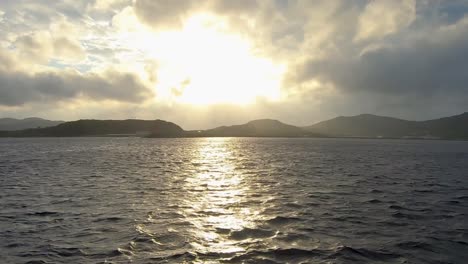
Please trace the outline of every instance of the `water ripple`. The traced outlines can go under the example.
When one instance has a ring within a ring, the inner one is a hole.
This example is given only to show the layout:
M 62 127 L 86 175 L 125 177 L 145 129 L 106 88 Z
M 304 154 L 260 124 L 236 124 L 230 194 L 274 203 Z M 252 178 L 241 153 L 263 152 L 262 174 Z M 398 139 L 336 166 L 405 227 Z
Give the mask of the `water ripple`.
M 0 166 L 0 254 L 4 263 L 296 263 L 464 263 L 468 255 L 468 165 L 460 156 L 468 156 L 468 142 L 331 139 L 264 139 L 242 138 L 179 139 L 101 138 L 49 138 L 45 139 L 0 139 L 1 158 Z

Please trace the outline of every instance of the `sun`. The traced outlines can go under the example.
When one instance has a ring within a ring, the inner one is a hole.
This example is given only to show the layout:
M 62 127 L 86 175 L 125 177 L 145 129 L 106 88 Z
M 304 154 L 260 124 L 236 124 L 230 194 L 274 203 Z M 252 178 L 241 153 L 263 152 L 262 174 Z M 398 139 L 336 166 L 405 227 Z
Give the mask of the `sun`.
M 158 95 L 178 102 L 201 105 L 226 103 L 237 104 L 244 104 L 251 103 L 260 97 L 276 101 L 280 96 L 281 77 L 284 71 L 284 66 L 269 59 L 256 56 L 249 40 L 239 34 L 232 33 L 224 20 L 216 16 L 205 14 L 200 14 L 193 16 L 186 20 L 181 29 L 172 31 L 159 32 L 148 41 L 147 55 L 158 62 L 157 83 L 157 91 Z

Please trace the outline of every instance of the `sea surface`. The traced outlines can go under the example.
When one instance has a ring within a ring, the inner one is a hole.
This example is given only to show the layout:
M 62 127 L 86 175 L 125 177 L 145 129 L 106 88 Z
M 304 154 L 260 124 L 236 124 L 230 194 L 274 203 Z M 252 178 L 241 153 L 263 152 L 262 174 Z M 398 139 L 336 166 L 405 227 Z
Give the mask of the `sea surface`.
M 0 263 L 468 263 L 468 142 L 442 141 L 337 139 L 231 138 L 166 139 L 118 138 L 31 138 L 27 139 L 0 139 Z

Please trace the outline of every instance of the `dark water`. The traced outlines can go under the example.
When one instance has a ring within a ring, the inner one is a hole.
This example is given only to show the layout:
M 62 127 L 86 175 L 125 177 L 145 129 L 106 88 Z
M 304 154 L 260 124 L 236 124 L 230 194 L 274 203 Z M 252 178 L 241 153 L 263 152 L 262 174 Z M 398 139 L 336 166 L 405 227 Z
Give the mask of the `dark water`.
M 375 140 L 313 139 L 175 139 L 95 138 L 51 139 L 0 139 L 0 256 L 3 263 L 187 263 L 468 263 L 468 142 Z

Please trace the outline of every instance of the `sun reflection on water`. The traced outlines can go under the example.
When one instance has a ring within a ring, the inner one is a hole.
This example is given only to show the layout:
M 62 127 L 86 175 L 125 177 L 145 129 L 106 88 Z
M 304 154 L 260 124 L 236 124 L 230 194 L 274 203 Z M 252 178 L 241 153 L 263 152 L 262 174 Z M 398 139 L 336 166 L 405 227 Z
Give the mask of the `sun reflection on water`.
M 198 252 L 202 253 L 215 252 L 221 254 L 239 252 L 246 250 L 237 241 L 230 238 L 230 233 L 247 228 L 253 228 L 258 211 L 249 207 L 246 201 L 249 190 L 248 178 L 236 169 L 236 153 L 230 138 L 212 138 L 201 141 L 198 150 L 192 161 L 195 171 L 194 175 L 185 179 L 185 185 L 188 195 L 184 200 L 187 204 L 184 213 L 194 226 L 193 235 L 196 239 L 190 242 L 192 247 Z

